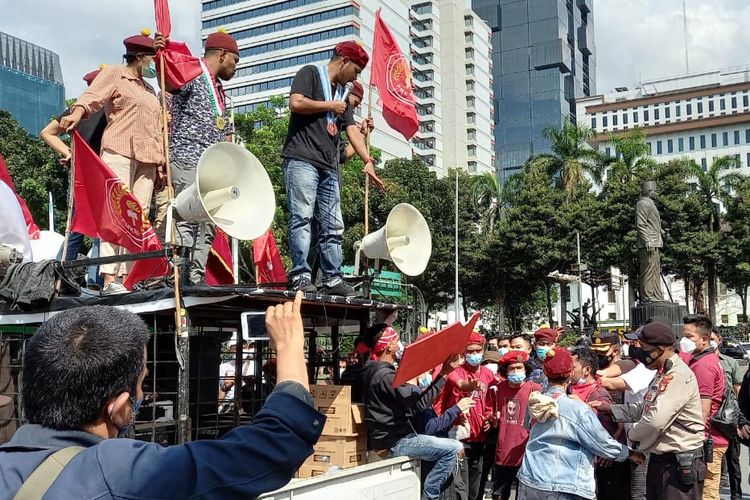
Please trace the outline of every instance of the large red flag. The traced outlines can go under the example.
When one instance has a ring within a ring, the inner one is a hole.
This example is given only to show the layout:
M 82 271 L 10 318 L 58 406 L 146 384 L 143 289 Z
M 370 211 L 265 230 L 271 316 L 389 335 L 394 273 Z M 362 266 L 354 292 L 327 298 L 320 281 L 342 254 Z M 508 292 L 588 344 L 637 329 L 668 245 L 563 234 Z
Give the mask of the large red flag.
M 140 204 L 124 183 L 96 154 L 76 131 L 73 138 L 75 155 L 74 161 L 75 177 L 74 188 L 75 210 L 71 225 L 71 230 L 121 246 L 132 252 L 143 252 L 161 250 L 161 245 L 156 234 Z M 169 270 L 166 258 L 155 258 L 137 261 L 131 270 L 125 285 L 130 288 L 140 280 L 165 275 Z
M 382 20 L 378 9 L 375 23 L 370 84 L 378 88 L 380 98 L 377 102 L 382 105 L 383 115 L 389 126 L 401 133 L 408 141 L 414 136 L 419 126 L 419 118 L 416 111 L 416 102 L 412 87 L 412 74 L 410 64 L 404 55 L 390 30 Z
M 271 229 L 269 229 L 265 234 L 254 240 L 253 245 L 254 263 L 255 261 L 258 277 L 258 284 L 265 283 L 286 283 L 287 279 L 286 272 Z
M 12 180 L 4 160 L 4 156 L 0 155 L 0 180 L 4 182 L 11 188 L 17 199 L 25 219 L 28 232 L 29 238 L 35 240 L 40 238 L 40 228 L 36 225 L 24 199 L 17 194 L 16 188 Z
M 168 0 L 154 0 L 155 12 L 156 30 L 166 38 L 170 37 L 171 29 L 171 21 Z
M 234 283 L 233 264 L 231 246 L 227 234 L 217 227 L 215 236 L 206 266 L 206 283 L 211 286 L 218 285 L 225 285 Z
M 185 84 L 191 81 L 201 74 L 202 70 L 199 59 L 193 56 L 185 43 L 177 41 L 168 41 L 167 47 L 159 52 L 155 60 L 157 66 L 158 74 L 161 74 L 161 64 L 163 58 L 165 66 L 165 79 L 170 86 L 176 89 L 182 88 Z M 169 38 L 171 31 L 171 23 L 168 0 L 154 0 L 156 27 L 157 32 L 161 33 L 165 38 Z

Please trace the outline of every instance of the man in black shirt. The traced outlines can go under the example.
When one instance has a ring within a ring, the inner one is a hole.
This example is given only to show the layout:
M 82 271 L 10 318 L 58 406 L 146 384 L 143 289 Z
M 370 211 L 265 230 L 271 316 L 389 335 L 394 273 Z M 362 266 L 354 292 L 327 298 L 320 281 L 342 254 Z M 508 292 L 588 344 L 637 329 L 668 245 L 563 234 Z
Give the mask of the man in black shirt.
M 357 294 L 341 277 L 343 225 L 340 203 L 339 180 L 339 157 L 340 127 L 344 129 L 353 148 L 365 162 L 364 172 L 381 188 L 381 183 L 376 174 L 362 135 L 353 117 L 352 109 L 344 100 L 344 85 L 354 81 L 368 62 L 369 57 L 361 46 L 354 42 L 342 42 L 335 47 L 333 56 L 327 64 L 319 66 L 309 65 L 299 70 L 292 83 L 290 95 L 291 116 L 286 142 L 282 152 L 284 159 L 285 184 L 290 214 L 290 250 L 292 265 L 290 275 L 293 288 L 307 292 L 318 292 L 311 279 L 311 270 L 308 260 L 311 242 L 311 222 L 314 218 L 319 229 L 317 238 L 323 274 L 324 293 L 332 295 L 352 296 Z
M 71 148 L 58 137 L 66 132 L 60 124 L 62 118 L 69 115 L 71 111 L 69 107 L 59 116 L 53 119 L 40 133 L 40 137 L 44 142 L 61 155 L 60 164 L 69 165 L 71 157 Z M 81 121 L 77 128 L 81 136 L 96 154 L 100 154 L 102 136 L 107 124 L 105 109 L 103 108 L 87 119 Z M 69 238 L 64 260 L 76 260 L 84 237 L 83 233 L 71 232 Z M 90 86 L 101 69 L 97 69 L 84 75 L 83 80 Z M 98 269 L 92 274 L 98 279 Z M 98 245 L 98 241 L 94 243 Z

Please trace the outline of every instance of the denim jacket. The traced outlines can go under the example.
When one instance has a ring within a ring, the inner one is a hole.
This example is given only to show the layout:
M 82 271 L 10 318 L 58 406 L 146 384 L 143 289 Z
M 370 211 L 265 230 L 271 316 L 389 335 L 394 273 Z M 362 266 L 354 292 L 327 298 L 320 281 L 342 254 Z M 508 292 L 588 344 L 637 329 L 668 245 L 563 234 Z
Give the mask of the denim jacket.
M 602 426 L 594 412 L 586 405 L 565 395 L 563 389 L 557 386 L 546 389 L 545 394 L 556 399 L 558 404 L 559 417 L 543 422 L 535 422 L 532 427 L 518 478 L 521 483 L 538 490 L 567 493 L 591 499 L 596 497 L 593 459 L 594 455 L 618 461 L 625 461 L 629 454 L 628 447 L 615 441 Z

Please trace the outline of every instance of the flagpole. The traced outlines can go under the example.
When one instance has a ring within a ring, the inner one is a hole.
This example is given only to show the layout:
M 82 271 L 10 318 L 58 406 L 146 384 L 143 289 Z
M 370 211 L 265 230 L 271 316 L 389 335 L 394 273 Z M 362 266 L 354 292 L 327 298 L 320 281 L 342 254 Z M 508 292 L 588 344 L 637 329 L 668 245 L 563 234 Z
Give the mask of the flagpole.
M 70 174 L 69 179 L 68 202 L 65 234 L 61 257 L 61 262 L 65 262 L 67 259 L 67 250 L 71 229 L 72 215 L 74 203 L 75 164 L 75 159 L 76 155 L 75 150 L 75 138 L 74 135 L 71 139 L 71 156 L 69 164 Z M 49 231 L 53 231 L 52 226 Z
M 174 210 L 174 192 L 172 180 L 168 134 L 169 124 L 166 97 L 166 86 L 164 52 L 162 51 L 160 55 L 160 72 L 161 94 L 163 137 L 163 143 L 167 181 L 166 187 L 169 199 L 169 211 Z M 170 232 L 170 247 L 172 256 L 175 304 L 175 322 L 176 334 L 179 336 L 187 336 L 187 331 L 183 330 L 183 313 L 180 288 L 180 264 L 176 249 L 176 228 L 174 217 L 169 217 L 170 223 L 166 230 Z
M 369 234 L 369 204 L 370 182 L 369 175 L 365 174 L 365 197 L 364 208 L 365 212 L 364 229 L 365 235 Z M 372 109 L 373 89 L 372 85 L 369 85 L 368 108 L 368 119 L 372 118 Z M 366 147 L 368 158 L 370 154 L 371 135 L 368 131 L 366 139 Z

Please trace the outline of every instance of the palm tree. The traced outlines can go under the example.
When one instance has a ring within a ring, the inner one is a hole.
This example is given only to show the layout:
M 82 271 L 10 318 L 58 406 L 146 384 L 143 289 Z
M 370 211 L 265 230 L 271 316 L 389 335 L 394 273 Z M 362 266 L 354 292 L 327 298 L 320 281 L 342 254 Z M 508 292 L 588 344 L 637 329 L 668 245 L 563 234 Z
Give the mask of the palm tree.
M 648 173 L 653 174 L 658 163 L 650 156 L 651 152 L 649 146 L 646 142 L 646 135 L 643 129 L 636 127 L 623 134 L 609 134 L 609 142 L 615 146 L 616 157 L 606 162 L 607 178 L 609 182 L 619 182 L 624 184 L 636 177 Z
M 693 188 L 697 190 L 707 209 L 706 229 L 710 232 L 719 232 L 720 225 L 719 203 L 726 203 L 731 200 L 732 196 L 745 177 L 736 170 L 742 165 L 737 157 L 731 156 L 723 156 L 715 159 L 706 171 L 694 161 L 690 163 L 690 172 L 693 178 L 691 184 Z M 710 262 L 705 265 L 708 284 L 708 295 L 709 315 L 712 321 L 716 321 L 716 262 Z
M 502 207 L 502 188 L 495 173 L 490 172 L 486 172 L 481 175 L 472 177 L 471 194 L 471 202 L 474 208 L 480 215 L 480 228 L 483 234 L 487 236 L 491 233 L 497 220 L 501 217 Z
M 602 183 L 604 158 L 602 154 L 590 147 L 588 143 L 593 137 L 593 130 L 584 125 L 577 125 L 566 121 L 561 128 L 548 127 L 544 131 L 544 137 L 550 140 L 552 153 L 539 154 L 530 159 L 530 163 L 544 166 L 549 174 L 557 179 L 558 187 L 565 191 L 568 198 L 581 187 L 587 184 L 586 174 L 598 185 Z

